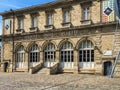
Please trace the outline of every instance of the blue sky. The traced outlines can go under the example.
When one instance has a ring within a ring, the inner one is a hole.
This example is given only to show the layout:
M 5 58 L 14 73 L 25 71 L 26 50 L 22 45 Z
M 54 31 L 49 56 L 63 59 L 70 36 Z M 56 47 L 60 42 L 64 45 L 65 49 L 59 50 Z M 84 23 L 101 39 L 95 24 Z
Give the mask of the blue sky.
M 9 11 L 7 10 L 13 9 L 14 10 L 22 8 L 31 6 L 35 5 L 42 4 L 54 1 L 56 0 L 0 0 L 0 12 Z M 0 35 L 2 32 L 1 27 L 2 23 L 1 25 L 2 22 L 2 19 L 0 15 Z

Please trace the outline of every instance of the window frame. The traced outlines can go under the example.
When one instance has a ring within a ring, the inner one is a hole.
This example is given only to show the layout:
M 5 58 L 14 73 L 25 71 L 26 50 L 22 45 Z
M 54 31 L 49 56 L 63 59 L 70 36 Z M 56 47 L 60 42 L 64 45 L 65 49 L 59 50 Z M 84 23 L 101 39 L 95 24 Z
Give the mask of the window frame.
M 18 17 L 17 19 L 18 25 L 18 29 L 24 29 L 24 21 L 23 17 Z
M 55 45 L 51 43 L 50 43 L 45 47 L 44 52 L 44 61 L 47 62 L 55 62 L 56 53 L 55 50 Z
M 40 60 L 40 53 L 38 45 L 34 44 L 36 45 L 34 45 L 30 48 L 29 57 L 29 62 L 32 63 L 39 62 Z
M 71 42 L 67 42 L 63 43 L 63 44 L 60 51 L 60 62 L 74 62 L 74 51 L 73 46 Z
M 38 27 L 38 16 L 36 15 L 31 15 L 31 27 L 34 28 Z M 35 20 L 36 20 L 36 21 L 35 22 Z
M 89 40 L 87 40 L 83 41 L 79 46 L 79 50 L 78 52 L 79 60 L 77 61 L 82 62 L 94 62 L 94 47 L 93 43 Z M 89 54 L 88 52 L 89 50 Z M 88 57 L 89 55 L 89 59 Z M 91 45 L 88 45 L 89 44 Z
M 47 12 L 46 15 L 46 25 L 49 25 L 47 26 L 52 25 L 53 25 L 53 13 L 51 12 Z
M 90 6 L 86 6 L 88 7 L 82 7 L 82 20 L 90 20 Z
M 17 63 L 20 63 L 21 62 L 21 63 L 24 63 L 25 62 L 25 50 L 24 50 L 24 46 L 21 46 L 17 49 L 17 51 L 16 51 L 16 55 L 15 55 L 16 56 L 16 60 L 15 61 L 16 62 L 16 68 L 21 68 L 21 67 L 19 67 L 17 66 Z M 23 67 L 22 68 L 23 68 Z
M 69 9 L 65 9 L 64 11 L 63 9 L 63 23 L 67 23 L 71 22 L 71 17 L 70 10 Z

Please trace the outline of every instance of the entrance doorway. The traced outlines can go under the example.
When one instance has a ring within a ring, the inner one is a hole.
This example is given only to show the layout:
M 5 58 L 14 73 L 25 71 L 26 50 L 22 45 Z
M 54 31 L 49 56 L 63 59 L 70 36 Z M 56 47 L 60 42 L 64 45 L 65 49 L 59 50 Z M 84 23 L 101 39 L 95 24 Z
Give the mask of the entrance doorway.
M 4 72 L 8 72 L 8 62 L 5 62 L 4 65 Z
M 61 48 L 60 53 L 60 67 L 64 69 L 73 69 L 74 64 L 73 60 L 74 56 L 74 52 L 72 43 L 67 41 L 67 42 L 64 43 Z
M 45 47 L 44 52 L 44 66 L 50 68 L 48 67 L 52 67 L 54 65 L 55 61 L 55 54 L 56 56 L 55 51 L 55 45 L 51 43 L 50 43 Z
M 108 62 L 104 62 L 104 74 L 105 76 L 109 76 L 110 74 L 112 69 L 112 65 L 111 61 L 106 61 Z
M 94 44 L 89 40 L 84 40 L 81 44 L 80 42 L 79 49 L 79 53 L 78 51 L 79 55 L 79 69 L 94 69 Z

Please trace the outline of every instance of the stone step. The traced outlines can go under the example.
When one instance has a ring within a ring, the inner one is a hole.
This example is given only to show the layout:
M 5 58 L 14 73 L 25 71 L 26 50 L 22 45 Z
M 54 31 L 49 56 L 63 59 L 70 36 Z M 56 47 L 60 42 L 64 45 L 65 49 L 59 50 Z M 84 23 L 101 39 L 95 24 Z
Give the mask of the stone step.
M 48 68 L 43 68 L 36 73 L 38 74 L 45 74 L 49 75 L 50 73 L 50 69 Z

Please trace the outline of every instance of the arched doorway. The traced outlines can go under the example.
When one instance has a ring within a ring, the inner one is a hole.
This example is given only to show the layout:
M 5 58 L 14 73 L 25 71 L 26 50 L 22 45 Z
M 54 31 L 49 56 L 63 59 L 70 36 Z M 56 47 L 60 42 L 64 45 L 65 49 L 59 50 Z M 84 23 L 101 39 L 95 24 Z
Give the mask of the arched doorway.
M 80 43 L 79 48 L 79 53 L 78 51 L 79 58 L 78 62 L 79 60 L 79 69 L 93 69 L 94 67 L 94 47 L 93 43 L 89 40 L 84 40 L 84 41 Z
M 23 68 L 24 68 L 25 57 L 25 53 L 24 46 L 20 46 L 17 51 L 16 54 L 16 68 L 22 69 Z
M 104 62 L 104 74 L 105 76 L 109 76 L 111 72 L 112 68 L 112 62 L 110 61 L 106 61 L 108 62 Z
M 34 45 L 30 48 L 29 57 L 29 67 L 33 67 L 39 64 L 40 60 L 39 61 L 40 57 L 38 56 L 40 56 L 38 44 L 37 46 L 36 44 Z
M 67 41 L 68 42 L 63 43 L 60 50 L 60 67 L 63 68 L 68 69 L 73 68 L 73 47 L 72 43 L 71 43 Z
M 44 66 L 47 67 L 52 67 L 54 65 L 55 61 L 55 45 L 51 43 L 50 43 L 45 47 L 44 52 Z

